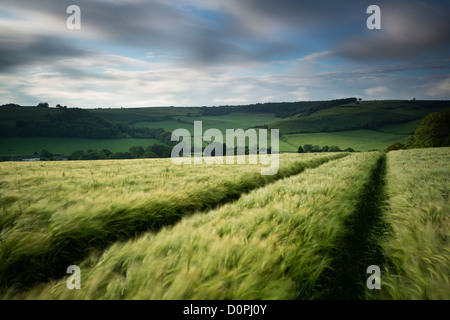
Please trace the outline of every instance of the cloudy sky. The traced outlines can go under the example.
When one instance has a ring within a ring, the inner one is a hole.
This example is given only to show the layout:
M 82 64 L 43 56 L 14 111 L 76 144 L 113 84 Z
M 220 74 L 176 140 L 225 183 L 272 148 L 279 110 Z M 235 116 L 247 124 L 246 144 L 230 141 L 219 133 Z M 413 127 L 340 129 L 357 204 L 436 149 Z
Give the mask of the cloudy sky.
M 13 102 L 23 105 L 35 105 L 40 102 L 88 108 L 101 107 L 190 106 L 236 105 L 262 102 L 320 100 L 359 96 L 365 100 L 380 99 L 450 99 L 450 0 L 419 1 L 415 0 L 338 1 L 330 0 L 125 0 L 1 0 L 0 13 L 0 104 Z M 369 30 L 365 23 L 370 16 L 366 11 L 370 4 L 377 4 L 381 9 L 381 30 Z M 68 30 L 66 22 L 70 15 L 65 12 L 71 4 L 81 8 L 81 30 Z

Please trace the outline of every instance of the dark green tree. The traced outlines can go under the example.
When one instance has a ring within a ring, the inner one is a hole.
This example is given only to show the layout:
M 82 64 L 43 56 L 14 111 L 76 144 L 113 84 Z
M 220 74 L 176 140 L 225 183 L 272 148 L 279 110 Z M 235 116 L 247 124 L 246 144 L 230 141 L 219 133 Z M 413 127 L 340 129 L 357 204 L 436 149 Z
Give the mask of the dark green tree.
M 42 150 L 41 151 L 40 156 L 41 160 L 47 160 L 49 161 L 53 160 L 53 154 L 48 151 L 49 150 L 44 149 Z
M 148 146 L 145 151 L 148 152 L 152 152 L 158 155 L 158 157 L 163 158 L 170 158 L 172 149 L 166 145 L 158 144 L 155 144 Z
M 131 146 L 128 151 L 132 156 L 133 158 L 138 159 L 136 158 L 141 158 L 145 151 L 144 150 L 142 147 L 143 146 Z
M 312 152 L 312 147 L 314 147 L 310 144 L 305 144 L 303 147 L 303 149 L 305 153 L 309 153 Z
M 385 153 L 392 151 L 401 149 L 405 146 L 404 144 L 399 142 L 396 142 L 392 144 L 385 149 L 384 152 L 387 152 Z
M 72 152 L 72 153 L 69 157 L 70 160 L 81 160 L 82 156 L 85 154 L 84 150 L 79 150 Z
M 117 151 L 119 152 L 115 152 L 109 156 L 109 159 L 132 159 L 132 155 L 128 152 L 123 152 Z
M 49 108 L 49 104 L 46 102 L 42 102 L 38 104 L 37 107 L 42 108 Z
M 142 158 L 159 158 L 158 155 L 153 152 L 149 151 L 146 151 L 142 156 Z
M 437 112 L 431 113 L 424 118 L 419 128 L 414 132 L 414 138 L 408 139 L 406 148 L 419 148 L 442 147 L 450 146 L 450 108 Z
M 105 155 L 104 159 L 105 157 L 105 159 L 109 157 L 112 153 L 110 150 L 106 149 L 102 149 L 101 153 Z
M 341 152 L 341 149 L 338 147 L 336 146 L 332 146 L 329 148 L 329 152 Z
M 318 152 L 321 152 L 321 147 L 318 145 L 314 145 L 311 150 L 311 152 L 316 152 L 314 153 Z
M 86 154 L 85 154 L 80 157 L 80 160 L 97 160 L 102 159 L 96 150 L 89 149 Z

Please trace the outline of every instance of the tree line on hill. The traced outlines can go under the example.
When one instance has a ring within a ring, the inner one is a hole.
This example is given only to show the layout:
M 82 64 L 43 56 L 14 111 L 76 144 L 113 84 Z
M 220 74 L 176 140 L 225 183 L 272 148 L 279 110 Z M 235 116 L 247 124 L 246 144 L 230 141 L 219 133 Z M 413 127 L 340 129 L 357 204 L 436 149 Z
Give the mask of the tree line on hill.
M 360 100 L 354 97 L 350 97 L 352 98 L 337 99 L 329 101 L 310 101 L 288 102 L 274 102 L 251 104 L 252 105 L 236 106 L 204 107 L 201 108 L 200 112 L 202 116 L 212 116 L 228 114 L 232 112 L 250 112 L 273 113 L 279 118 L 285 118 L 299 114 L 303 116 L 307 116 L 322 109 L 329 108 L 345 104 L 356 103 L 360 101 Z
M 421 124 L 414 134 L 409 136 L 406 141 L 406 143 L 396 142 L 389 146 L 384 151 L 386 152 L 403 149 L 423 148 L 444 147 L 450 147 L 450 107 L 441 111 L 431 113 L 424 117 Z
M 107 149 L 96 150 L 90 149 L 86 151 L 82 150 L 78 150 L 73 152 L 67 156 L 60 154 L 55 154 L 45 149 L 44 149 L 39 153 L 34 151 L 34 155 L 39 157 L 41 161 L 56 161 L 64 159 L 65 160 L 95 160 L 118 159 L 128 159 L 151 158 L 170 158 L 172 148 L 168 146 L 160 144 L 152 144 L 145 149 L 141 146 L 132 146 L 126 151 L 119 151 L 113 152 Z M 1 156 L 0 161 L 8 161 L 17 157 L 9 157 Z
M 120 151 L 112 152 L 107 149 L 97 150 L 93 150 L 91 149 L 86 152 L 83 150 L 74 151 L 68 158 L 70 160 L 93 160 L 116 159 L 129 159 L 152 158 L 168 158 L 171 156 L 171 152 L 172 148 L 168 146 L 159 144 L 153 144 L 144 149 L 142 146 L 132 146 L 126 151 Z
M 41 150 L 41 153 L 34 152 L 35 156 L 40 158 L 40 161 L 50 161 L 73 160 L 86 160 L 129 159 L 161 158 L 171 158 L 172 147 L 160 144 L 153 144 L 144 149 L 142 146 L 133 146 L 129 147 L 128 151 L 119 151 L 113 152 L 107 149 L 96 150 L 92 149 L 84 150 L 78 150 L 73 152 L 68 156 L 61 154 L 55 154 L 45 149 Z M 235 147 L 233 150 L 234 154 L 238 154 L 238 148 L 243 153 L 248 155 L 250 152 L 249 146 L 243 147 Z M 0 156 L 0 161 L 20 161 L 20 157 L 12 157 Z M 216 147 L 222 149 L 223 155 L 226 155 L 232 148 L 227 148 L 225 144 L 221 144 Z M 271 148 L 269 148 L 261 151 L 267 151 L 267 154 L 271 154 Z M 214 148 L 211 156 L 215 156 Z M 204 151 L 206 147 L 202 147 L 202 152 Z M 180 156 L 184 156 L 182 153 Z
M 305 144 L 303 147 L 301 146 L 298 147 L 297 153 L 308 153 L 329 152 L 358 152 L 360 151 L 356 151 L 352 148 L 347 148 L 343 150 L 336 146 L 327 146 L 327 145 L 320 147 L 319 145 Z
M 171 133 L 161 128 L 132 127 L 128 124 L 109 121 L 96 116 L 89 111 L 77 108 L 66 108 L 62 107 L 62 113 L 55 115 L 47 114 L 44 119 L 30 120 L 16 120 L 14 128 L 11 130 L 5 125 L 0 125 L 0 137 L 55 137 L 78 138 L 108 139 L 125 138 L 152 139 L 156 139 L 168 145 L 173 145 L 171 138 Z
M 40 108 L 50 108 L 49 103 L 45 102 L 41 102 L 35 107 Z M 13 103 L 8 103 L 0 106 L 1 107 L 21 107 L 21 105 Z M 57 104 L 56 107 L 57 108 L 67 109 L 67 106 L 63 106 L 59 104 Z
M 152 144 L 145 149 L 141 146 L 131 146 L 126 152 L 118 151 L 113 153 L 107 149 L 97 150 L 89 150 L 86 152 L 83 150 L 74 151 L 68 158 L 70 160 L 92 160 L 115 159 L 130 159 L 153 158 L 170 158 L 172 153 L 172 148 L 166 145 L 156 144 Z M 216 146 L 221 149 L 222 147 L 223 155 L 226 155 L 228 149 L 225 144 Z M 250 151 L 248 145 L 242 148 L 241 152 L 248 155 Z M 238 147 L 234 147 L 233 153 L 237 155 Z M 41 158 L 43 160 L 54 160 L 48 157 Z M 267 148 L 267 153 L 271 154 L 271 148 Z M 215 148 L 210 155 L 215 156 Z M 202 147 L 202 152 L 204 151 L 206 147 Z M 180 156 L 184 156 L 182 153 Z

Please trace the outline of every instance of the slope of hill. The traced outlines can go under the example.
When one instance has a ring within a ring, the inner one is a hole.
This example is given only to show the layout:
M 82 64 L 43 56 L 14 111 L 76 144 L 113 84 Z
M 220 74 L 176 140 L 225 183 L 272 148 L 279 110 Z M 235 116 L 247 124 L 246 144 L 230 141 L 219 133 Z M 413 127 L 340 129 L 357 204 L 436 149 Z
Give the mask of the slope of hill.
M 407 136 L 417 129 L 423 117 L 432 112 L 440 111 L 450 106 L 449 101 L 373 101 L 361 102 L 354 98 L 338 100 L 255 104 L 251 105 L 208 107 L 179 107 L 125 108 L 117 109 L 105 108 L 89 109 L 24 107 L 9 105 L 0 107 L 0 136 L 2 140 L 0 147 L 0 156 L 9 156 L 32 153 L 46 148 L 55 153 L 68 153 L 93 146 L 100 149 L 113 145 L 115 150 L 126 150 L 132 145 L 148 145 L 149 141 L 157 141 L 170 145 L 170 133 L 177 128 L 184 128 L 193 133 L 194 121 L 203 121 L 203 129 L 216 128 L 225 133 L 225 129 L 255 128 L 279 129 L 281 135 L 280 152 L 296 152 L 300 144 L 332 145 L 363 151 L 380 150 L 397 141 L 404 142 Z
M 273 123 L 268 127 L 280 129 L 281 134 L 306 133 L 345 131 L 361 129 L 377 130 L 381 126 L 402 124 L 420 119 L 432 112 L 438 111 L 449 106 L 448 102 L 428 101 L 377 101 L 375 102 L 367 102 L 344 104 L 328 108 L 324 108 L 310 114 L 305 115 L 301 114 Z

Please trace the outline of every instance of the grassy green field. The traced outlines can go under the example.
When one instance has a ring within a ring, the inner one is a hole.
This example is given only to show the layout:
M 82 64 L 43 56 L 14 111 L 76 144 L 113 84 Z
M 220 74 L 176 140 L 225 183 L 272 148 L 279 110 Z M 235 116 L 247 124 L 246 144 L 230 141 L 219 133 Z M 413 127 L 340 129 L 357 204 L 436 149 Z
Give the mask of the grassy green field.
M 32 138 L 10 137 L 1 139 L 0 146 L 0 155 L 5 156 L 26 155 L 46 149 L 56 154 L 63 154 L 68 155 L 77 150 L 96 150 L 107 149 L 113 152 L 120 151 L 127 151 L 130 146 L 141 146 L 145 149 L 148 145 L 155 144 L 163 144 L 159 140 L 153 139 L 92 139 L 70 138 L 50 138 L 40 137 Z M 298 146 L 306 144 L 336 146 L 343 150 L 347 148 L 352 148 L 359 151 L 380 150 L 384 150 L 387 146 L 395 142 L 404 142 L 408 135 L 400 133 L 387 133 L 369 130 L 356 130 L 352 131 L 348 131 L 328 133 L 312 133 L 284 135 L 279 140 L 280 152 L 297 152 Z M 193 133 L 193 126 L 180 124 L 185 128 L 189 130 Z M 176 121 L 167 126 L 174 125 L 175 128 Z M 155 123 L 156 128 L 160 123 Z
M 112 121 L 131 123 L 146 121 L 151 121 L 153 122 L 174 119 L 185 116 L 189 113 L 193 116 L 200 116 L 200 108 L 178 107 L 179 108 L 171 107 L 158 107 L 156 108 L 127 108 L 119 109 L 109 108 L 97 109 L 91 110 L 94 114 L 104 119 Z
M 390 124 L 381 126 L 377 128 L 377 131 L 388 133 L 401 134 L 405 134 L 409 135 L 415 132 L 420 125 L 422 120 L 415 120 L 413 121 L 396 124 Z
M 0 164 L 0 243 L 0 298 L 8 299 L 450 299 L 449 271 L 450 253 L 449 247 L 450 219 L 449 205 L 450 147 L 391 152 L 386 155 L 379 152 L 358 153 L 282 154 L 279 173 L 274 176 L 260 176 L 260 165 L 175 165 L 168 159 L 89 161 Z M 82 290 L 69 290 L 66 286 L 66 267 L 73 264 L 80 266 L 82 273 Z M 366 267 L 377 264 L 381 270 L 381 290 L 368 290 Z
M 355 130 L 349 131 L 323 133 L 313 133 L 295 134 L 283 135 L 280 139 L 280 152 L 296 152 L 299 146 L 309 144 L 323 146 L 337 146 L 341 149 L 352 148 L 355 150 L 362 151 L 377 150 L 381 151 L 393 143 L 405 141 L 408 135 L 406 134 L 388 133 L 370 130 Z
M 178 117 L 174 120 L 170 120 L 154 122 L 137 122 L 132 126 L 139 127 L 159 128 L 161 127 L 166 129 L 164 130 L 172 131 L 179 128 L 183 128 L 188 130 L 193 134 L 194 126 L 194 121 L 202 121 L 203 130 L 214 128 L 221 130 L 224 134 L 227 129 L 241 129 L 245 130 L 256 125 L 267 125 L 280 119 L 269 113 L 248 113 L 238 112 L 228 115 L 214 116 L 190 117 L 182 116 Z M 176 119 L 183 121 L 181 122 L 177 121 Z
M 374 102 L 365 102 L 358 104 L 354 103 L 322 109 L 311 114 L 305 115 L 299 114 L 271 124 L 269 128 L 278 128 L 282 134 L 311 133 L 337 131 L 349 131 L 367 128 L 377 129 L 387 125 L 395 126 L 399 125 L 403 126 L 407 123 L 419 120 L 431 112 L 439 111 L 448 106 L 446 102 L 425 104 L 406 101 L 376 101 Z
M 77 150 L 96 150 L 107 149 L 113 152 L 120 151 L 127 151 L 130 146 L 141 146 L 145 149 L 148 145 L 155 144 L 163 144 L 159 140 L 153 139 L 92 139 L 70 138 L 50 138 L 40 137 L 32 138 L 10 137 L 1 139 L 0 146 L 0 155 L 5 156 L 27 155 L 35 152 L 39 152 L 44 149 L 48 150 L 55 154 L 63 154 L 68 155 Z M 328 133 L 312 133 L 284 135 L 279 140 L 280 152 L 296 152 L 299 146 L 306 144 L 336 146 L 342 149 L 351 148 L 358 151 L 383 150 L 389 145 L 396 142 L 404 142 L 408 135 L 407 134 L 387 133 L 369 130 L 356 130 L 352 131 L 348 131 Z M 186 126 L 187 129 L 193 132 L 193 126 Z
M 10 137 L 6 138 L 2 138 L 0 144 L 0 155 L 6 156 L 25 155 L 33 154 L 35 152 L 40 153 L 43 148 L 55 154 L 60 154 L 69 155 L 73 152 L 79 150 L 98 150 L 107 149 L 112 152 L 121 151 L 127 151 L 130 146 L 141 146 L 145 149 L 148 145 L 155 144 L 163 144 L 159 140 L 153 139 L 93 139 L 71 138 L 61 138 L 39 137 L 32 138 L 18 137 Z

